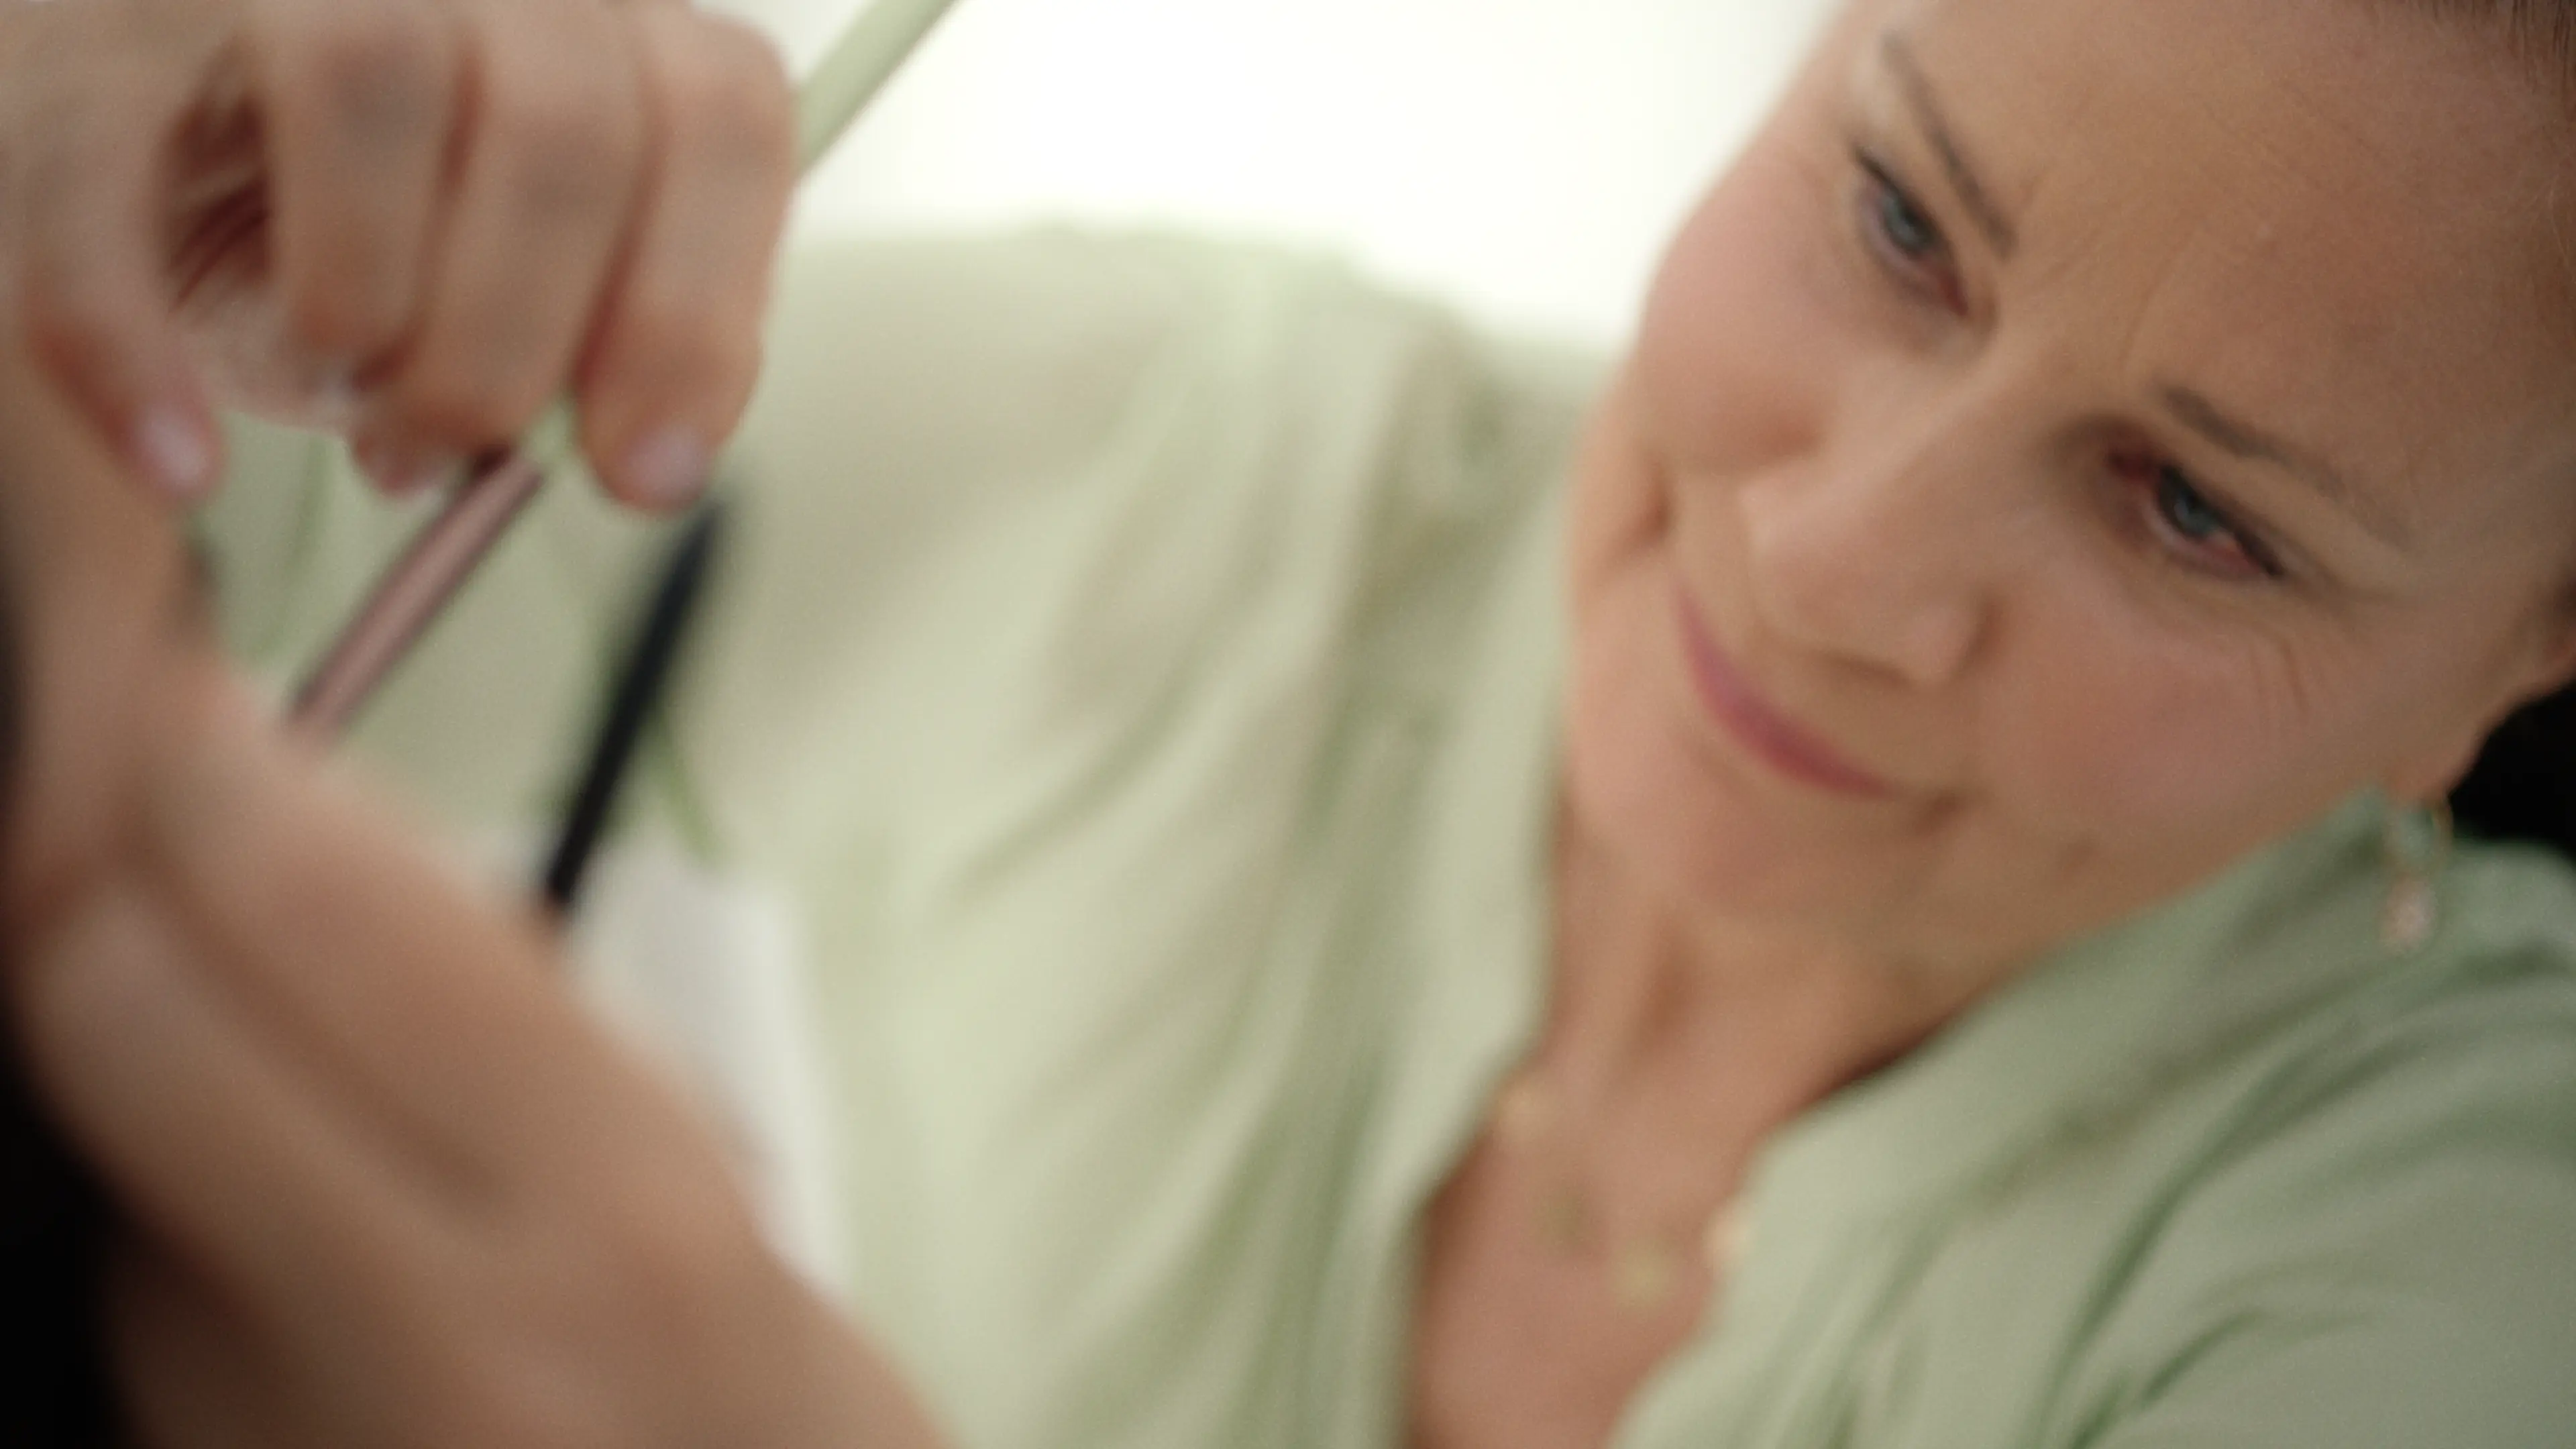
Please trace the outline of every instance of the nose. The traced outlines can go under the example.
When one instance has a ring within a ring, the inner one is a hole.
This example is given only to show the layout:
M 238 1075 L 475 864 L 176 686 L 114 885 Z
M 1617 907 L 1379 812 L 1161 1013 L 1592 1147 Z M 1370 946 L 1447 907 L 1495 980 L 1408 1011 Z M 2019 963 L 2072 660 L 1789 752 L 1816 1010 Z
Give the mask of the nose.
M 1992 584 L 2001 543 L 1994 509 L 1964 472 L 1979 466 L 1936 437 L 1865 461 L 1818 460 L 1813 468 L 1749 482 L 1739 494 L 1750 602 L 1759 620 L 1781 641 L 1886 674 L 1918 688 L 1934 688 L 1957 678 L 1970 664 L 1991 627 Z

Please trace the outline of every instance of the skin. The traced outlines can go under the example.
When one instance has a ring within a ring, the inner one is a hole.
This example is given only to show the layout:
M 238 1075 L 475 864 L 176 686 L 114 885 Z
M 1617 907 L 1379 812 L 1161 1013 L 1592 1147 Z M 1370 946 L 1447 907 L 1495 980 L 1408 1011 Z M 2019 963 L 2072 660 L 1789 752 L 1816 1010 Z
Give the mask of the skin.
M 2437 798 L 2505 712 L 2568 674 L 2570 549 L 2576 549 L 2576 362 L 2552 229 L 2564 117 L 2494 41 L 2389 7 L 2320 0 L 2251 7 L 2199 0 L 1869 0 L 1842 16 L 1777 114 L 1678 235 L 1579 465 L 1570 570 L 1574 627 L 1555 1004 L 1530 1066 L 1556 1093 L 1556 1124 L 1538 1146 L 1482 1143 L 1435 1204 L 1415 1366 L 1418 1443 L 1486 1448 L 1603 1442 L 1643 1377 L 1694 1328 L 1713 1285 L 1701 1273 L 1652 1313 L 1616 1306 L 1605 1267 L 1616 1244 L 1659 1236 L 1692 1243 L 1768 1134 L 1834 1090 L 1907 1050 L 2053 946 L 2178 892 L 2371 785 L 2402 801 Z M 1685 610 L 1750 689 L 1840 765 L 1789 764 L 1711 706 L 1694 668 Z M 1598 1224 L 1577 1253 L 1543 1242 L 1531 1204 L 1570 1178 Z
M 0 558 L 26 706 L 0 865 L 1 987 L 33 1084 L 124 1213 L 109 1301 L 111 1358 L 141 1444 L 155 1446 L 714 1444 L 929 1446 L 937 1436 L 883 1360 L 764 1246 L 708 1129 L 647 1069 L 611 1045 L 563 990 L 552 940 L 532 913 L 476 892 L 249 700 L 215 650 L 193 571 L 173 527 L 26 355 L 0 346 Z
M 1599 1244 L 1699 1225 L 1767 1134 L 1837 1087 L 1905 1051 L 2053 944 L 2185 886 L 2369 783 L 2413 799 L 2439 792 L 2506 708 L 2566 674 L 2576 378 L 2546 223 L 2555 115 L 2484 42 L 2346 0 L 1866 0 L 1828 38 L 1771 125 L 1683 231 L 1582 459 L 1571 557 L 1576 654 L 1559 859 L 1557 997 L 1533 1062 L 1562 1099 L 1549 1157 L 1484 1143 L 1432 1207 L 1412 1385 L 1418 1442 L 1484 1448 L 1602 1443 L 1642 1379 L 1694 1327 L 1712 1285 L 1700 1278 L 1647 1314 L 1611 1302 Z M 203 636 L 171 529 L 118 473 L 134 452 L 47 315 L 102 295 L 69 242 L 18 280 L 37 314 L 0 340 L 0 541 L 34 709 L 0 862 L 7 997 L 40 1090 L 130 1214 L 111 1321 L 147 1444 L 917 1444 L 932 1436 L 892 1373 L 762 1252 L 706 1133 L 551 987 L 551 948 L 533 922 L 458 885 L 397 826 L 248 707 Z M 1681 600 L 1762 698 L 1883 788 L 1835 788 L 1718 721 L 1690 667 Z M 2185 387 L 2336 465 L 2343 505 L 2190 429 L 2166 402 Z M 1996 247 L 1922 130 L 1884 42 L 1897 33 L 2014 245 Z M 1571 1256 L 1538 1238 L 1531 1201 L 1569 1175 L 1595 1207 L 1599 1243 Z M 182 115 L 206 75 L 148 29 L 117 47 Z M 2290 565 L 2272 580 L 2160 468 L 2172 462 Z M 476 209 L 470 184 L 389 221 L 345 223 L 402 254 L 440 206 Z M 220 18 L 302 11 L 100 1 L 17 11 Z M 348 14 L 442 16 L 476 35 L 503 10 L 377 0 Z M 367 211 L 361 170 L 326 168 L 316 204 Z M 1850 154 L 1856 130 L 1911 201 L 1896 205 Z M 624 5 L 581 10 L 582 24 L 638 21 Z M 497 120 L 465 152 L 517 144 Z
M 586 446 L 613 493 L 645 507 L 680 504 L 748 396 L 773 250 L 792 177 L 791 105 L 774 56 L 750 31 L 655 0 L 94 0 L 0 12 L 0 563 L 25 709 L 0 855 L 1 986 L 32 1085 L 121 1209 L 107 1346 L 139 1443 L 150 1445 L 714 1443 L 935 1445 L 938 1434 L 873 1348 L 768 1252 L 701 1122 L 572 1006 L 543 926 L 462 886 L 397 824 L 251 705 L 214 649 L 193 568 L 149 487 L 187 498 L 213 482 L 212 397 L 343 428 L 388 487 L 421 487 L 454 471 L 448 460 L 514 436 L 559 389 L 576 393 Z
M 792 96 L 776 55 L 754 31 L 671 0 L 87 0 L 0 8 L 1 278 L 17 296 L 14 325 L 135 472 L 184 499 L 213 488 L 221 463 L 210 403 L 218 399 L 348 432 L 367 469 L 391 490 L 417 490 L 455 477 L 468 457 L 516 437 L 560 390 L 579 401 L 584 449 L 617 497 L 656 509 L 686 503 L 749 398 L 772 257 L 794 177 Z

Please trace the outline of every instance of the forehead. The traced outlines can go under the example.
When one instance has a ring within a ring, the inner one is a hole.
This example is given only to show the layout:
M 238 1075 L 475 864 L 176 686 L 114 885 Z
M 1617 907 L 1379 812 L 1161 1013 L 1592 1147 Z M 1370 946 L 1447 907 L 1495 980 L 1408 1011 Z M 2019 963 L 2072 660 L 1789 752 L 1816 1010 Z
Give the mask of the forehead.
M 2500 40 L 2372 0 L 1902 0 L 1863 28 L 1851 72 L 1872 110 L 1902 112 L 1882 41 L 1900 37 L 2016 231 L 2012 299 L 2065 366 L 2134 387 L 2167 375 L 2229 402 L 2338 461 L 2400 513 L 2452 513 L 2560 473 L 2576 449 L 2576 339 L 2564 241 L 2565 112 L 2535 89 Z M 2437 507 L 2463 476 L 2499 484 Z

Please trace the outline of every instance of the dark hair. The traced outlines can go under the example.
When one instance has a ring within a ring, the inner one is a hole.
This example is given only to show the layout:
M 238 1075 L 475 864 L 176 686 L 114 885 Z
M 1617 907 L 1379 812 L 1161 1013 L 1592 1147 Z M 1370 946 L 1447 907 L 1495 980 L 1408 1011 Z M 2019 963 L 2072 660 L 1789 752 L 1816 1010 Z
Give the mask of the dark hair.
M 2529 841 L 2545 845 L 2576 861 L 2576 687 L 2570 687 L 2515 712 L 2490 736 L 2472 770 L 2450 796 L 2461 831 L 2488 839 Z

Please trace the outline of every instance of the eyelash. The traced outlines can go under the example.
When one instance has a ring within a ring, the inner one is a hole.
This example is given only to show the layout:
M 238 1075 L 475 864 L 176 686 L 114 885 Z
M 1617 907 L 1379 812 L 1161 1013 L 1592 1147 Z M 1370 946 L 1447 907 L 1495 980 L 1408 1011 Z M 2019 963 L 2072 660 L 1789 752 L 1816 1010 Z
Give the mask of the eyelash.
M 1854 160 L 1864 182 L 1857 204 L 1860 222 L 1874 257 L 1910 291 L 1932 296 L 1951 311 L 1964 311 L 1967 300 L 1946 238 L 1939 225 L 1896 179 L 1889 169 L 1864 150 L 1855 149 Z M 1899 229 L 1915 234 L 1911 242 L 1898 235 Z
M 2277 552 L 2176 465 L 2138 451 L 2114 455 L 2113 469 L 2131 489 L 2139 519 L 2168 554 L 2183 565 L 2223 580 L 2280 580 L 2286 574 Z M 1895 283 L 1919 297 L 1929 297 L 1953 312 L 1965 311 L 1964 290 L 1942 229 L 1886 166 L 1858 147 L 1853 156 L 1864 183 L 1856 207 L 1870 250 Z
M 2114 470 L 2134 491 L 2139 509 L 2162 545 L 2184 564 L 2226 581 L 2278 581 L 2287 575 L 2279 556 L 2256 531 L 2238 522 L 2228 508 L 2212 498 L 2179 467 L 2147 455 L 2131 454 L 2114 457 Z

